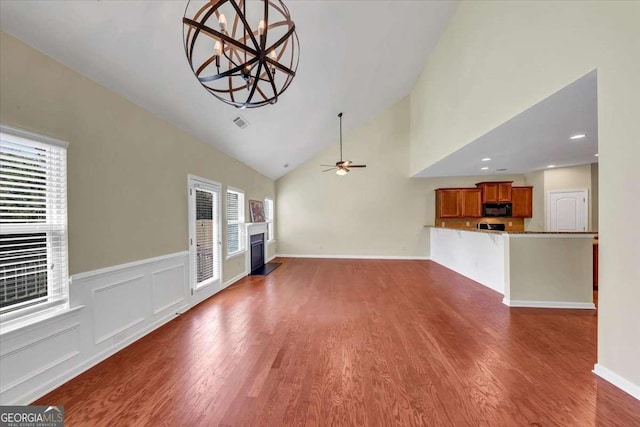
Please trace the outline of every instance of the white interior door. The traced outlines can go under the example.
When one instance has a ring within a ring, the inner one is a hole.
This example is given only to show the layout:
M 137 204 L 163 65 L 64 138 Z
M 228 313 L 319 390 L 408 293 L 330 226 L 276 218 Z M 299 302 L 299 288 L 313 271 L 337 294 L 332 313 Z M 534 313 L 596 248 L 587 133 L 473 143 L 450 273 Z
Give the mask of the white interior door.
M 588 195 L 587 190 L 572 190 L 570 191 L 550 191 L 548 194 L 548 231 L 555 231 L 568 232 L 575 231 L 587 231 L 587 217 Z
M 221 234 L 221 187 L 219 183 L 196 177 L 189 176 L 189 224 L 190 234 L 189 244 L 191 285 L 194 290 L 206 286 L 221 288 L 222 267 Z

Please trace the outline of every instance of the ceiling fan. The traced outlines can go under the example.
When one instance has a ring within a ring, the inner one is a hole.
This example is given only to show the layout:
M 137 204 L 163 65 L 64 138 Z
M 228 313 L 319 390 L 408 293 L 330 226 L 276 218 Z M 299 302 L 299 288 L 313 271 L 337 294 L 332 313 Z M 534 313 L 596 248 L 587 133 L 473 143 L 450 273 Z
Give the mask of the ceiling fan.
M 336 162 L 335 165 L 319 165 L 327 167 L 331 166 L 330 168 L 322 171 L 322 172 L 326 172 L 336 170 L 336 174 L 342 176 L 347 174 L 350 170 L 350 168 L 363 168 L 367 165 L 357 165 L 353 164 L 350 160 L 343 160 L 342 153 L 342 118 L 343 114 L 342 112 L 337 115 L 340 119 L 340 161 Z

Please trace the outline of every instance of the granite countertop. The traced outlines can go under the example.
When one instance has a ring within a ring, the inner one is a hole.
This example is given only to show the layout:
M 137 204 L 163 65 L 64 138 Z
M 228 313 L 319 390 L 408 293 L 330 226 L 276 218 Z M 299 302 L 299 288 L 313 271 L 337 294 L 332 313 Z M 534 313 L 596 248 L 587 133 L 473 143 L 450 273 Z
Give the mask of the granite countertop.
M 508 231 L 491 230 L 471 228 L 467 229 L 446 227 L 437 227 L 433 225 L 426 225 L 423 227 L 430 228 L 442 228 L 452 230 L 473 232 L 495 234 L 532 234 L 530 235 L 538 234 L 561 235 L 577 235 L 596 235 L 597 237 L 597 232 L 563 232 L 541 231 Z

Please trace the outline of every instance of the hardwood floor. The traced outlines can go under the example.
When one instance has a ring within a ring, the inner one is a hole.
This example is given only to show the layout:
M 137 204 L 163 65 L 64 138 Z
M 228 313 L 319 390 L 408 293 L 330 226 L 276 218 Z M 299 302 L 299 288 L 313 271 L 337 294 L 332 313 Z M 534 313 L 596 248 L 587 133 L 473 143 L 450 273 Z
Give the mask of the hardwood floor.
M 394 426 L 640 426 L 640 402 L 591 373 L 596 357 L 596 315 L 593 311 L 529 309 L 509 309 L 501 303 L 501 295 L 429 261 L 279 259 L 284 264 L 267 277 L 248 277 L 35 402 L 39 404 L 64 404 L 68 426 L 283 426 L 295 425 Z

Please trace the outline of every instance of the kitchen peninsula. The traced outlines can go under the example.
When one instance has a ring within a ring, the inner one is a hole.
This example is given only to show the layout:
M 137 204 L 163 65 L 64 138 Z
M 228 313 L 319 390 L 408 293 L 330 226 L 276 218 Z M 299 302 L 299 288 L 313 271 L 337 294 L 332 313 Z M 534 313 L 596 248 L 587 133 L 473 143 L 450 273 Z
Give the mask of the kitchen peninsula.
M 594 309 L 592 289 L 593 280 L 592 271 L 593 266 L 592 241 L 595 233 L 585 232 L 521 232 L 465 229 L 425 226 L 430 228 L 431 260 L 474 280 L 504 295 L 503 303 L 511 307 L 568 308 L 579 309 Z

